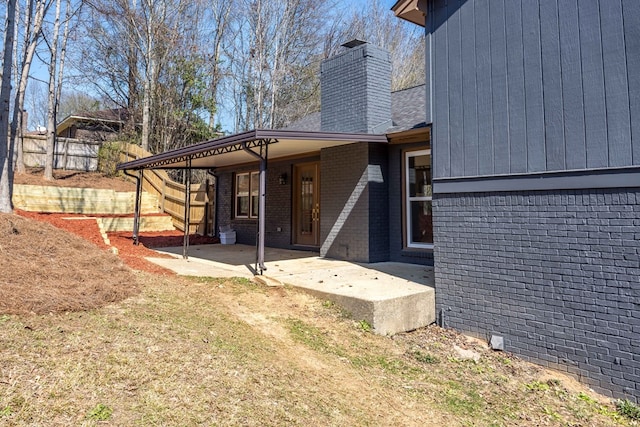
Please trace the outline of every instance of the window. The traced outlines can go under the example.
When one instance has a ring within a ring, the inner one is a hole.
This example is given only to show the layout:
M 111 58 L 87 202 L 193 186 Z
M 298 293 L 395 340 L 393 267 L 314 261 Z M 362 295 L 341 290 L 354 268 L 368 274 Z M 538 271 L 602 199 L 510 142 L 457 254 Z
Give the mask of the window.
M 432 211 L 432 196 L 431 163 L 430 150 L 423 150 L 419 151 L 405 152 L 405 214 L 406 246 L 412 248 L 433 248 Z
M 248 172 L 236 174 L 234 195 L 235 199 L 235 218 L 257 218 L 258 214 L 259 194 L 259 172 Z

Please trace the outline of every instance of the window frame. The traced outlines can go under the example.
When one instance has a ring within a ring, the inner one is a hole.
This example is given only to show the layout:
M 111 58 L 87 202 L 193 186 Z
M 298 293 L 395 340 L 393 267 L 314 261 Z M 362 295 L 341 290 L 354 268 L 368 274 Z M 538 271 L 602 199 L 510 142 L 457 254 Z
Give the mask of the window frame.
M 233 192 L 233 198 L 234 206 L 233 211 L 235 219 L 258 219 L 258 212 L 253 210 L 259 210 L 258 204 L 254 207 L 253 198 L 259 196 L 259 171 L 253 170 L 245 172 L 235 173 L 234 177 Z M 248 196 L 240 196 L 238 191 L 239 179 L 242 177 L 248 177 Z M 248 215 L 242 215 L 238 214 L 238 205 L 239 197 L 248 197 Z M 258 188 L 252 188 L 253 186 L 254 177 L 258 177 L 256 180 Z M 253 194 L 257 192 L 257 196 Z
M 434 243 L 421 243 L 412 241 L 411 216 L 411 202 L 427 202 L 431 203 L 431 210 L 433 209 L 432 200 L 432 195 L 428 196 L 410 196 L 410 173 L 409 162 L 410 158 L 427 155 L 431 158 L 431 148 L 427 149 L 411 150 L 404 151 L 403 160 L 403 215 L 404 247 L 410 249 L 434 249 Z M 430 164 L 429 169 L 432 183 L 432 168 Z

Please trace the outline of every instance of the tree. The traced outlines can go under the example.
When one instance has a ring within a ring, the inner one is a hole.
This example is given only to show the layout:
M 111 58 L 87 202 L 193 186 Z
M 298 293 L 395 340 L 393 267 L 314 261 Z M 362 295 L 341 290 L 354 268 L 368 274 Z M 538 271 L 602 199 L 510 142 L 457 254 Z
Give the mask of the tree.
M 42 27 L 45 16 L 52 2 L 48 0 L 27 0 L 25 10 L 24 32 L 22 36 L 22 42 L 23 48 L 20 62 L 16 64 L 16 73 L 18 80 L 13 109 L 13 115 L 11 123 L 11 136 L 13 139 L 12 146 L 16 148 L 17 153 L 16 164 L 16 171 L 20 173 L 24 172 L 24 166 L 22 152 L 22 144 L 23 116 L 25 95 L 30 71 L 36 49 L 42 33 Z
M 31 129 L 35 129 L 39 126 L 45 126 L 47 121 L 47 98 L 46 87 L 44 83 L 36 80 L 31 80 L 28 85 L 25 97 L 25 111 L 28 112 L 28 119 L 27 128 Z
M 244 0 L 234 19 L 234 32 L 227 56 L 232 65 L 233 88 L 236 116 L 236 131 L 264 127 L 280 127 L 310 112 L 305 107 L 318 91 L 317 70 L 322 50 L 321 42 L 327 29 L 326 20 L 333 2 L 319 2 L 311 0 L 283 0 L 277 1 L 255 0 Z
M 61 93 L 60 102 L 58 108 L 58 117 L 61 119 L 74 114 L 80 114 L 86 112 L 96 111 L 103 108 L 104 104 L 102 101 L 83 92 L 71 91 L 63 91 Z
M 343 39 L 341 43 L 356 38 L 366 41 L 388 50 L 391 56 L 392 68 L 392 90 L 398 90 L 425 83 L 425 59 L 424 34 L 422 29 L 414 25 L 408 24 L 396 18 L 380 0 L 372 0 L 361 10 L 356 12 L 347 20 L 343 32 Z
M 11 103 L 11 83 L 16 11 L 16 0 L 7 0 L 4 35 L 3 52 L 3 62 L 0 91 L 0 212 L 9 213 L 13 211 L 12 201 L 13 183 L 13 153 L 12 140 L 9 134 L 9 118 Z
M 46 152 L 44 174 L 44 180 L 53 180 L 53 168 L 54 164 L 56 132 L 56 75 L 57 57 L 58 53 L 57 49 L 60 18 L 61 0 L 56 0 L 56 8 L 54 21 L 53 36 L 50 45 L 51 57 L 50 55 L 49 72 L 48 103 L 47 126 L 47 133 Z
M 84 20 L 88 37 L 83 54 L 77 62 L 84 75 L 91 76 L 99 92 L 108 95 L 115 105 L 128 108 L 134 124 L 141 123 L 141 127 L 129 126 L 140 131 L 139 140 L 142 146 L 153 151 L 182 144 L 203 133 L 188 126 L 195 126 L 202 130 L 202 117 L 214 123 L 215 99 L 219 82 L 217 76 L 221 69 L 220 51 L 227 20 L 231 6 L 228 1 L 144 0 L 91 0 L 90 9 Z M 193 63 L 198 65 L 197 73 L 193 73 Z
M 57 113 L 61 95 L 64 72 L 64 67 L 67 41 L 69 34 L 69 23 L 73 14 L 71 10 L 71 0 L 66 0 L 65 7 L 65 16 L 63 33 L 59 49 L 59 32 L 61 8 L 62 0 L 56 0 L 55 16 L 52 36 L 49 44 L 50 50 L 49 75 L 48 102 L 47 127 L 47 137 L 44 179 L 49 180 L 53 179 L 53 171 L 55 156 L 56 132 Z

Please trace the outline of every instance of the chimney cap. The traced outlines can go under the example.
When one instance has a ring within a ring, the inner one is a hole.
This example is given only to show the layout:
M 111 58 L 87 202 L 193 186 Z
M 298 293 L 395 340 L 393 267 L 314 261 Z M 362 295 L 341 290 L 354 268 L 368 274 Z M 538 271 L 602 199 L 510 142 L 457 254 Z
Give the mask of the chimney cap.
M 342 46 L 348 48 L 352 48 L 368 43 L 365 41 L 357 39 L 354 39 L 341 45 Z

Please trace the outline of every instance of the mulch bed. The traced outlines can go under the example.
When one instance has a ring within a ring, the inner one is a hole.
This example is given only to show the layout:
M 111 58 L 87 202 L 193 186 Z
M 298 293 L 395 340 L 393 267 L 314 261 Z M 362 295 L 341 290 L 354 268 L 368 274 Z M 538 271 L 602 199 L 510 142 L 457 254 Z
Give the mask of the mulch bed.
M 139 237 L 139 245 L 134 245 L 131 232 L 107 233 L 111 246 L 117 248 L 119 257 L 131 268 L 156 274 L 167 275 L 175 275 L 172 271 L 168 270 L 146 260 L 145 257 L 170 258 L 170 256 L 152 250 L 151 248 L 158 248 L 176 246 L 182 246 L 184 235 L 182 231 L 174 230 L 173 231 L 151 232 L 141 233 Z M 101 236 L 95 218 L 100 215 L 89 216 L 80 214 L 31 212 L 15 209 L 15 213 L 23 217 L 50 224 L 79 236 L 103 249 L 109 249 Z M 205 236 L 189 235 L 189 245 L 220 243 L 218 239 Z

